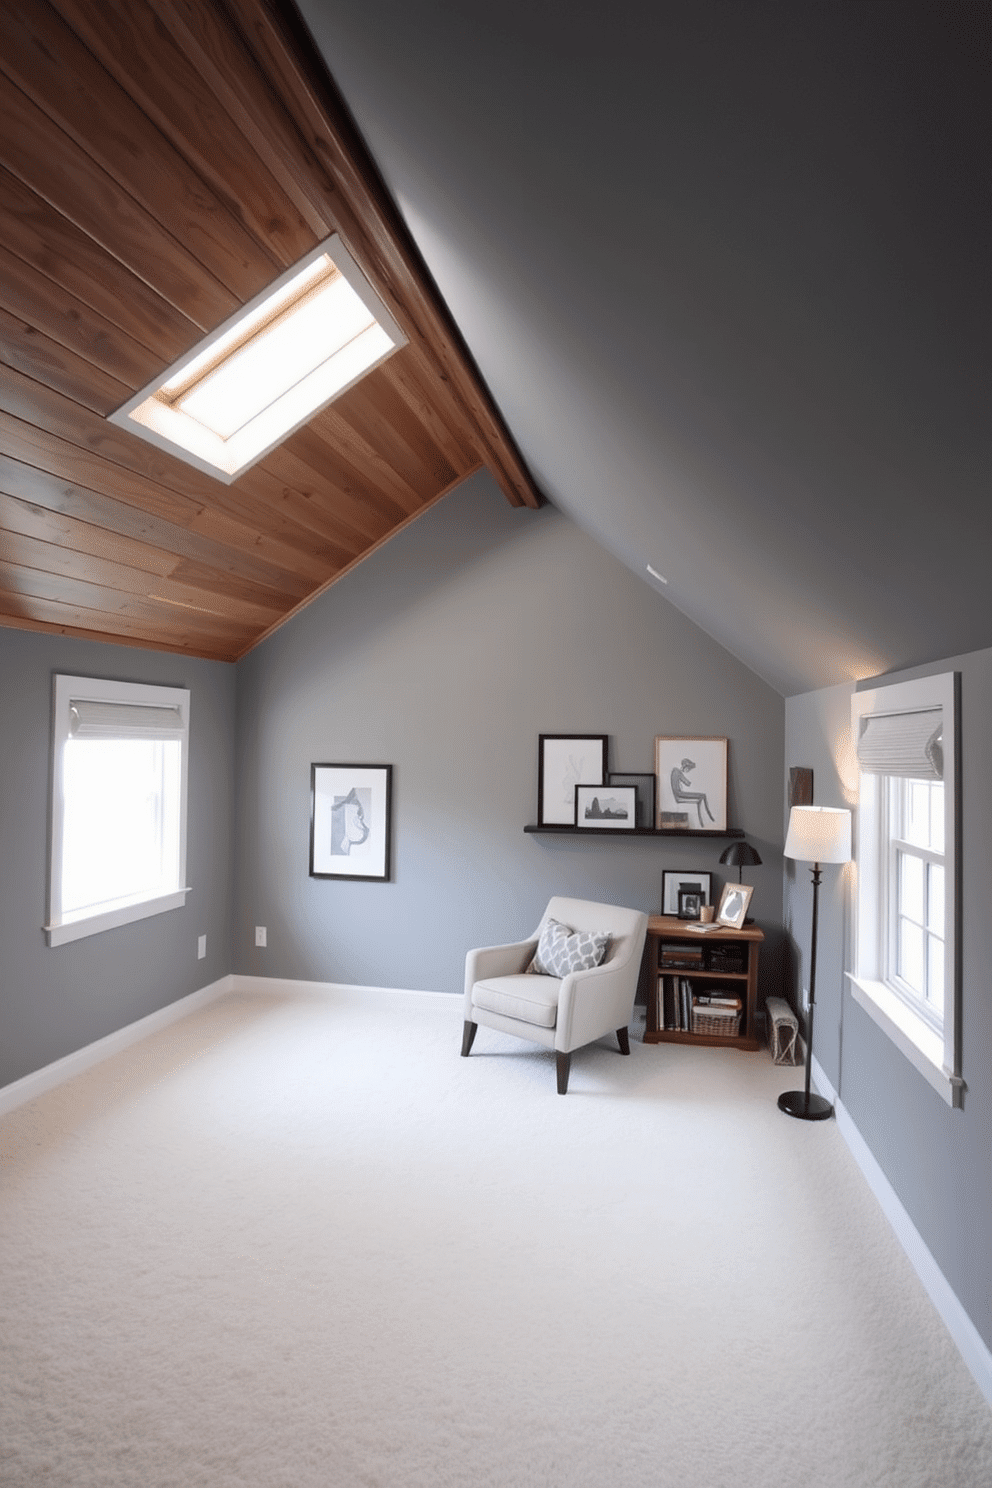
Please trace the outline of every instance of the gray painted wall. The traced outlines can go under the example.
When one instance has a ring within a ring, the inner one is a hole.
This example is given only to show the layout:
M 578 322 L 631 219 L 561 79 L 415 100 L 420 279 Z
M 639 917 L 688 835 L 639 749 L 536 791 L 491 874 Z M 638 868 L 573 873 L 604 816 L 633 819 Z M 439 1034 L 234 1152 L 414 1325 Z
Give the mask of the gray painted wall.
M 648 562 L 670 579 L 666 597 L 786 694 L 992 643 L 984 545 L 960 537 L 983 529 L 988 502 L 992 223 L 986 139 L 991 135 L 987 6 L 917 1 L 783 5 L 782 0 L 537 4 L 530 0 L 299 0 L 299 6 L 517 443 L 546 494 L 641 577 Z M 897 572 L 926 571 L 929 604 L 920 605 L 911 585 L 873 583 L 876 552 Z
M 7 629 L 0 631 L 0 870 L 0 1087 L 122 1027 L 228 973 L 231 969 L 232 843 L 234 813 L 233 752 L 235 670 L 232 666 L 161 653 Z M 187 861 L 187 883 L 193 888 L 185 907 L 59 947 L 47 947 L 41 928 L 47 917 L 49 843 L 52 677 L 59 672 L 186 687 L 191 691 Z M 207 958 L 197 961 L 197 936 L 207 933 Z
M 583 840 L 524 835 L 523 825 L 536 819 L 537 743 L 540 732 L 608 732 L 611 768 L 650 771 L 656 733 L 728 735 L 730 743 L 729 815 L 761 852 L 752 912 L 774 932 L 780 904 L 784 703 L 781 697 L 550 506 L 537 513 L 511 510 L 488 476 L 481 473 L 455 491 L 238 664 L 236 903 L 235 969 L 240 972 L 460 992 L 466 949 L 529 933 L 553 892 L 659 909 L 662 868 L 710 869 L 721 885 L 720 841 Z M 314 762 L 390 762 L 394 767 L 394 872 L 387 885 L 310 879 L 308 873 L 310 765 Z M 267 926 L 268 949 L 254 949 L 255 924 Z M 777 941 L 764 962 L 774 979 Z
M 992 816 L 992 650 L 986 649 L 928 667 L 886 675 L 886 683 L 944 671 L 961 671 L 961 873 L 963 1073 L 967 1086 L 963 1110 L 950 1109 L 850 995 L 844 977 L 850 897 L 841 888 L 851 869 L 825 868 L 820 904 L 815 1051 L 851 1115 L 941 1269 L 985 1341 L 992 1348 L 992 1293 L 989 1288 L 988 1258 L 992 1245 L 992 1006 L 992 925 L 987 908 L 992 866 L 988 824 Z M 791 699 L 786 706 L 786 765 L 814 766 L 814 799 L 817 805 L 853 805 L 856 774 L 850 743 L 850 686 L 841 686 Z M 792 987 L 798 989 L 808 963 L 811 905 L 808 869 L 788 866 L 785 874 L 784 919 L 796 940 L 798 957 Z

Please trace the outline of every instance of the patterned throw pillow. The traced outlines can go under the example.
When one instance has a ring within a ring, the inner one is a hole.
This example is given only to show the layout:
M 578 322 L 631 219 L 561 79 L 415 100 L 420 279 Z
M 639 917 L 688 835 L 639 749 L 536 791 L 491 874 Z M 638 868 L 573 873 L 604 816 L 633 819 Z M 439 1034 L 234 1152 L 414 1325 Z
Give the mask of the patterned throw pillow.
M 568 927 L 550 918 L 543 929 L 536 952 L 528 969 L 531 973 L 563 978 L 570 973 L 590 969 L 600 965 L 604 958 L 610 938 L 608 932 L 580 931 L 574 933 Z

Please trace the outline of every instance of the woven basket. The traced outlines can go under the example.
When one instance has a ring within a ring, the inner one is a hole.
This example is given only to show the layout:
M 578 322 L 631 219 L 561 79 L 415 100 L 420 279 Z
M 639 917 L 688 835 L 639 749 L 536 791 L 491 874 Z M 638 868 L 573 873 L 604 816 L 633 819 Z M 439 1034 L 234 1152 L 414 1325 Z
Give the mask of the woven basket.
M 741 1017 L 740 1010 L 730 1008 L 708 1007 L 694 1007 L 692 1011 L 692 1032 L 697 1035 L 731 1037 L 738 1036 Z

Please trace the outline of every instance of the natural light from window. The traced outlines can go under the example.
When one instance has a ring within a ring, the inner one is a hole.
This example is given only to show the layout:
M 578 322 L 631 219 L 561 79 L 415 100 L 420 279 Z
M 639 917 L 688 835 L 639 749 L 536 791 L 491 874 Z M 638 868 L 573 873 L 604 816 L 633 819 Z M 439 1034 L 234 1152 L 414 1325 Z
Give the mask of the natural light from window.
M 958 673 L 939 673 L 854 691 L 851 701 L 852 739 L 859 769 L 856 848 L 856 909 L 850 982 L 854 999 L 949 1106 L 961 1106 L 964 1089 L 960 1019 L 960 972 L 956 937 L 958 769 L 957 760 Z
M 112 415 L 110 419 L 228 483 L 406 342 L 404 336 L 339 239 L 335 235 L 207 338 L 205 342 Z
M 894 985 L 939 1027 L 943 1016 L 944 990 L 944 786 L 942 781 L 890 779 L 890 816 L 893 827 L 889 842 L 892 859 L 891 881 L 894 897 L 891 920 L 893 939 L 890 956 Z
M 190 699 L 188 689 L 58 674 L 54 677 L 49 916 L 44 933 L 53 947 L 183 906 L 189 889 L 185 883 Z
M 179 877 L 179 796 L 181 777 L 181 745 L 179 740 L 114 739 L 69 739 L 63 750 L 62 921 L 71 921 L 99 910 L 108 910 L 175 890 Z

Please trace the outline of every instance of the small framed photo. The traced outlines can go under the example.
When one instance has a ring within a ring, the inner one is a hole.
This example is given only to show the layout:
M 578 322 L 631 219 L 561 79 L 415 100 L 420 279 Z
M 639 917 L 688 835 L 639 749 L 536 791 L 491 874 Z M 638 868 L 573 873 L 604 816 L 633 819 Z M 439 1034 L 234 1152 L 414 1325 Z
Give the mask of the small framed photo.
M 391 765 L 315 764 L 311 769 L 310 876 L 318 878 L 360 879 L 387 883 L 390 875 L 391 811 Z
M 710 903 L 711 883 L 711 874 L 707 872 L 698 873 L 693 870 L 664 870 L 662 876 L 662 915 L 679 916 L 680 912 L 679 902 L 681 892 L 699 895 L 699 907 Z M 692 918 L 699 918 L 698 913 Z
M 607 735 L 560 735 L 540 734 L 539 739 L 538 799 L 538 825 L 576 825 L 575 787 L 580 784 L 603 786 L 607 776 Z
M 636 788 L 632 786 L 597 786 L 584 784 L 575 786 L 575 825 L 583 829 L 606 829 L 633 830 L 636 824 Z
M 634 786 L 637 795 L 636 814 L 636 828 L 641 829 L 653 829 L 655 825 L 655 776 L 651 773 L 625 772 L 609 772 L 608 783 L 612 786 Z
M 677 918 L 687 920 L 699 920 L 702 898 L 698 890 L 680 888 L 678 894 L 678 907 Z
M 727 825 L 727 761 L 728 741 L 723 737 L 657 736 L 655 742 L 657 793 L 657 825 L 658 829 L 725 832 Z
M 743 927 L 747 909 L 753 893 L 753 887 L 728 883 L 723 888 L 716 918 L 717 923 L 735 929 Z

